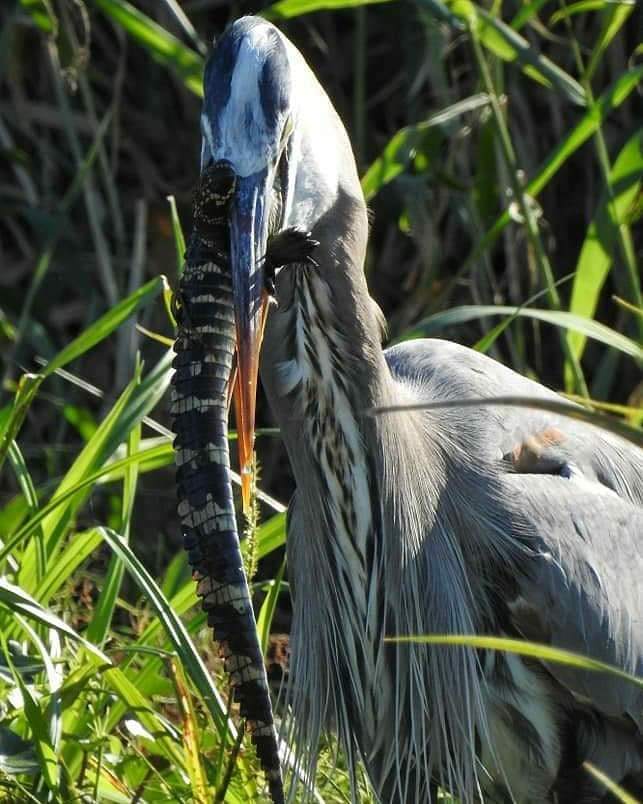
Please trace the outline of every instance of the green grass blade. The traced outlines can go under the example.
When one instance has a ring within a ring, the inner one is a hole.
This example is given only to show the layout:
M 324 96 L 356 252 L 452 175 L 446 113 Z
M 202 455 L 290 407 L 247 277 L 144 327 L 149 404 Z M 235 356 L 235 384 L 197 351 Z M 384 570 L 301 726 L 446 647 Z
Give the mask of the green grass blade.
M 465 305 L 434 314 L 421 321 L 403 336 L 403 340 L 411 338 L 433 335 L 447 327 L 489 316 L 502 315 L 514 315 L 535 319 L 565 329 L 573 330 L 615 349 L 639 361 L 643 360 L 643 348 L 638 343 L 605 325 L 580 315 L 565 311 L 530 308 L 517 309 L 509 306 L 479 305 Z
M 161 589 L 163 593 L 170 602 L 175 611 L 176 611 L 171 599 L 188 583 L 194 584 L 192 580 L 188 581 L 191 575 L 188 563 L 186 551 L 183 550 L 176 553 L 172 558 L 164 574 Z
M 54 492 L 50 502 L 63 495 L 71 488 L 78 485 L 79 480 L 92 473 L 97 467 L 102 466 L 113 450 L 112 435 L 122 417 L 136 386 L 134 382 L 128 385 L 92 437 L 78 455 Z M 42 525 L 48 561 L 54 558 L 61 544 L 65 530 L 86 498 L 86 493 L 81 492 L 74 498 L 70 499 L 68 503 L 58 507 L 42 521 Z M 20 583 L 28 590 L 34 590 L 36 580 L 31 557 L 31 545 L 26 552 L 26 559 L 20 573 Z
M 122 480 L 130 465 L 137 465 L 139 474 L 149 473 L 173 464 L 175 459 L 174 449 L 171 442 L 166 437 L 162 436 L 157 438 L 148 438 L 141 441 L 141 448 L 125 458 L 110 458 L 103 467 L 104 471 L 97 480 L 98 483 L 104 484 L 116 482 Z
M 437 20 L 448 24 L 457 31 L 464 30 L 466 27 L 461 18 L 452 12 L 448 6 L 448 3 L 441 0 L 418 0 L 420 6 L 424 6 Z
M 32 515 L 38 510 L 39 504 L 38 497 L 32 479 L 21 451 L 15 440 L 10 446 L 8 455 L 11 464 L 19 484 L 28 506 L 29 510 Z M 36 550 L 36 568 L 37 582 L 40 583 L 44 574 L 46 565 L 46 554 L 42 529 L 38 528 L 35 534 L 35 538 L 34 542 Z
M 87 637 L 93 642 L 102 646 L 107 638 L 111 624 L 116 602 L 121 586 L 125 569 L 122 560 L 117 556 L 112 556 L 108 568 L 102 590 L 87 632 Z M 129 540 L 130 529 L 137 484 L 139 463 L 131 460 L 124 468 L 122 504 L 121 530 L 125 541 Z M 127 457 L 130 458 L 140 452 L 141 424 L 139 420 L 129 433 L 127 443 Z M 141 363 L 137 363 L 134 380 L 137 386 L 140 384 Z M 100 539 L 102 534 L 96 533 Z
M 52 35 L 56 39 L 59 30 L 58 21 L 49 3 L 44 0 L 20 0 L 20 5 L 24 11 L 28 14 L 36 25 L 43 33 Z
M 475 11 L 477 24 L 476 28 L 481 43 L 489 50 L 502 59 L 509 62 L 515 61 L 522 66 L 526 74 L 542 83 L 553 87 L 575 104 L 581 106 L 587 106 L 587 98 L 583 87 L 572 77 L 545 56 L 537 52 L 533 45 L 509 25 L 478 6 L 471 4 Z
M 47 572 L 37 585 L 34 595 L 34 598 L 46 606 L 52 598 L 74 574 L 80 566 L 96 549 L 102 543 L 102 537 L 94 528 L 86 531 L 75 533 L 67 544 L 66 549 L 62 551 L 55 561 L 50 562 Z M 95 642 L 88 632 L 87 637 L 90 641 Z
M 257 546 L 257 555 L 259 560 L 285 544 L 286 538 L 286 513 L 279 513 L 273 516 L 259 527 L 256 534 Z
M 267 595 L 261 607 L 257 621 L 257 628 L 259 635 L 263 655 L 265 656 L 268 648 L 269 639 L 271 626 L 280 592 L 283 591 L 283 579 L 286 567 L 286 560 L 284 558 L 277 574 L 274 579 L 268 582 L 269 590 Z
M 519 7 L 519 9 L 511 23 L 511 27 L 515 30 L 519 30 L 538 15 L 539 11 L 548 3 L 552 0 L 530 0 Z
M 464 114 L 487 106 L 489 102 L 488 96 L 484 93 L 479 93 L 457 102 L 431 116 L 427 120 L 402 128 L 393 136 L 380 155 L 370 166 L 361 180 L 362 189 L 367 202 L 371 200 L 381 188 L 393 180 L 407 169 L 413 158 L 417 146 L 425 132 L 430 128 L 444 124 Z
M 641 804 L 641 802 L 617 784 L 602 771 L 595 766 L 590 761 L 586 761 L 582 763 L 586 771 L 598 781 L 614 796 L 616 800 L 622 802 L 622 804 Z
M 323 10 L 330 11 L 388 2 L 392 0 L 280 0 L 259 13 L 266 19 L 273 20 L 288 19 Z
M 206 774 L 201 757 L 199 724 L 196 718 L 192 698 L 183 669 L 182 664 L 171 658 L 168 663 L 175 690 L 182 722 L 183 741 L 185 753 L 185 765 L 189 775 L 191 791 L 195 804 L 209 804 L 211 797 L 208 787 Z
M 587 110 L 579 122 L 554 148 L 525 188 L 525 193 L 529 196 L 536 198 L 569 159 L 602 125 L 607 117 L 625 101 L 643 78 L 643 65 L 624 71 L 601 95 Z M 466 270 L 486 251 L 490 248 L 512 219 L 508 209 L 501 214 L 476 245 L 464 262 L 461 272 Z
M 184 753 L 179 741 L 179 734 L 176 729 L 169 721 L 154 710 L 152 701 L 141 688 L 136 677 L 133 681 L 118 667 L 97 667 L 93 663 L 91 672 L 94 677 L 99 673 L 105 684 L 116 697 L 108 699 L 102 718 L 102 725 L 106 731 L 115 728 L 119 721 L 127 715 L 132 716 L 155 738 L 154 745 L 156 752 L 165 757 L 180 774 L 184 772 Z M 83 752 L 81 740 L 89 734 L 95 722 L 95 714 L 87 709 L 83 699 L 76 697 L 75 704 L 67 707 L 65 726 L 67 737 L 64 753 L 65 761 L 73 779 L 78 773 L 82 763 Z M 63 693 L 67 698 L 78 693 L 88 681 L 82 674 L 76 674 L 73 678 L 74 684 L 69 688 L 63 686 Z
M 558 10 L 551 15 L 549 19 L 549 25 L 553 26 L 564 20 L 580 14 L 583 14 L 589 11 L 603 11 L 607 8 L 605 0 L 579 0 L 578 2 L 572 3 L 565 7 Z M 635 6 L 634 0 L 610 0 L 614 4 L 619 4 L 627 6 Z
M 514 320 L 520 315 L 520 311 L 532 304 L 539 299 L 548 294 L 548 289 L 544 288 L 532 296 L 516 308 L 512 314 L 493 328 L 474 344 L 473 348 L 482 353 L 486 353 L 497 339 Z M 569 274 L 556 282 L 554 286 L 558 287 L 573 278 L 574 274 Z
M 75 339 L 42 369 L 42 376 L 47 377 L 83 354 L 107 337 L 132 315 L 147 304 L 159 293 L 163 285 L 163 278 L 158 276 L 141 287 L 102 316 Z
M 48 628 L 53 628 L 64 636 L 68 637 L 84 646 L 87 650 L 104 663 L 111 664 L 107 656 L 95 646 L 76 633 L 71 627 L 55 614 L 42 606 L 21 588 L 9 583 L 5 578 L 0 578 L 0 605 L 15 613 L 35 621 Z
M 106 15 L 119 25 L 159 63 L 175 72 L 181 79 L 189 90 L 201 98 L 203 93 L 202 83 L 204 60 L 202 56 L 184 45 L 181 41 L 125 0 L 94 0 L 94 4 Z
M 48 632 L 53 655 L 48 650 L 43 641 L 32 627 L 20 615 L 16 615 L 16 623 L 34 644 L 42 659 L 46 678 L 48 691 L 50 695 L 49 702 L 46 708 L 46 716 L 49 723 L 48 730 L 49 740 L 56 751 L 59 746 L 61 733 L 60 700 L 57 693 L 61 685 L 62 675 L 62 670 L 57 670 L 54 664 L 54 659 L 61 660 L 61 641 L 56 631 L 52 629 Z
M 179 769 L 184 770 L 184 761 L 183 752 L 178 742 L 178 735 L 170 723 L 153 709 L 150 701 L 139 690 L 136 684 L 129 679 L 119 668 L 111 667 L 103 671 L 103 677 L 107 683 L 124 703 L 128 711 L 134 714 L 146 730 L 155 736 L 155 741 L 161 753 L 165 755 Z
M 15 440 L 20 430 L 31 404 L 36 396 L 42 380 L 40 375 L 26 373 L 21 376 L 13 401 L 10 405 L 3 408 L 0 418 L 0 470 L 3 465 L 11 445 Z
M 613 256 L 617 250 L 618 227 L 626 225 L 628 214 L 640 191 L 643 175 L 643 132 L 639 130 L 626 142 L 613 165 L 609 178 L 609 186 L 603 192 L 583 243 L 576 268 L 576 274 L 571 294 L 570 313 L 592 318 L 596 310 L 600 293 L 613 261 Z M 586 340 L 583 334 L 576 332 L 567 334 L 568 342 L 579 359 L 582 355 Z
M 0 726 L 0 772 L 9 776 L 18 776 L 24 774 L 30 776 L 35 775 L 40 766 L 37 760 L 33 745 L 5 726 Z
M 167 353 L 140 383 L 136 378 L 129 384 L 76 459 L 52 496 L 52 502 L 64 495 L 75 486 L 81 493 L 67 504 L 57 507 L 43 522 L 43 530 L 46 542 L 48 561 L 52 560 L 60 546 L 66 527 L 85 500 L 88 488 L 84 481 L 106 462 L 116 449 L 128 436 L 131 431 L 156 404 L 166 390 L 170 376 L 172 353 Z M 29 574 L 29 583 L 33 585 L 33 575 Z M 28 589 L 33 588 L 25 581 L 24 586 Z M 132 461 L 126 461 L 125 466 Z
M 433 410 L 455 408 L 480 407 L 491 406 L 504 406 L 543 410 L 549 411 L 570 418 L 588 423 L 609 431 L 643 448 L 643 433 L 639 430 L 624 424 L 617 419 L 600 414 L 581 406 L 571 405 L 565 402 L 552 399 L 511 396 L 498 396 L 495 397 L 453 400 L 441 402 L 390 406 L 371 409 L 371 415 L 379 415 L 407 410 Z
M 429 635 L 425 636 L 402 636 L 386 637 L 384 641 L 391 643 L 412 643 L 450 646 L 457 645 L 489 650 L 501 651 L 555 663 L 574 667 L 585 670 L 610 674 L 625 680 L 643 688 L 643 679 L 628 673 L 614 666 L 577 653 L 538 643 L 518 639 L 490 636 L 466 635 Z
M 214 684 L 198 652 L 195 648 L 183 624 L 154 580 L 131 549 L 119 535 L 107 528 L 100 528 L 101 532 L 105 540 L 122 560 L 128 572 L 139 587 L 146 595 L 163 625 L 192 681 L 199 690 L 208 708 L 213 719 L 222 734 L 227 727 L 227 719 L 226 706 Z
M 138 454 L 107 465 L 85 477 L 75 484 L 40 508 L 36 514 L 12 534 L 0 551 L 0 561 L 4 560 L 15 547 L 23 541 L 31 536 L 42 521 L 58 508 L 63 505 L 80 492 L 86 491 L 94 484 L 112 473 L 118 475 L 119 470 L 123 469 L 129 464 L 135 461 L 143 461 L 147 456 L 166 451 L 164 447 L 156 447 Z
M 606 50 L 616 35 L 636 8 L 637 3 L 634 2 L 630 3 L 607 3 L 603 4 L 603 24 L 601 32 L 596 42 L 591 50 L 591 56 L 585 72 L 585 79 L 590 82 L 599 65 Z
M 10 669 L 16 685 L 19 689 L 22 697 L 25 719 L 31 731 L 33 742 L 44 782 L 49 789 L 54 795 L 58 794 L 60 771 L 57 756 L 51 743 L 46 720 L 43 713 L 24 682 L 20 673 L 15 670 L 4 634 L 0 633 L 0 639 L 4 652 L 5 658 Z
M 172 194 L 166 197 L 170 206 L 172 226 L 177 264 L 177 278 L 182 275 L 185 257 L 186 245 L 182 226 L 179 217 L 175 198 Z

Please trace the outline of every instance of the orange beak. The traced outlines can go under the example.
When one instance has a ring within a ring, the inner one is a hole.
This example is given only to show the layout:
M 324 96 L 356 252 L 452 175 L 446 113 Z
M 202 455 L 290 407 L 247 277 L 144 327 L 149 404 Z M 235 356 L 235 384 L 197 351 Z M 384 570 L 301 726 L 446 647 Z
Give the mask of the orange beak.
M 242 480 L 242 500 L 244 513 L 249 513 L 253 480 L 253 463 L 256 399 L 260 351 L 267 312 L 267 295 L 264 288 L 263 259 L 265 255 L 268 236 L 267 210 L 269 183 L 267 171 L 261 171 L 248 177 L 238 177 L 230 214 L 230 254 L 237 343 L 237 368 L 235 400 L 240 468 Z

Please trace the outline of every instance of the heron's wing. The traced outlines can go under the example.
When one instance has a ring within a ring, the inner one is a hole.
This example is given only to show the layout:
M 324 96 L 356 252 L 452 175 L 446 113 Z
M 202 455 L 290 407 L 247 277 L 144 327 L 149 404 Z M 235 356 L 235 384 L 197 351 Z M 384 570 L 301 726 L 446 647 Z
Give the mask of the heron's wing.
M 458 461 L 477 462 L 499 478 L 502 499 L 516 510 L 534 544 L 536 557 L 525 576 L 513 610 L 514 626 L 528 638 L 587 655 L 627 670 L 643 674 L 643 558 L 643 450 L 596 427 L 545 410 L 492 406 L 476 408 L 452 408 L 427 412 L 429 432 L 439 432 L 443 445 L 452 445 Z M 427 339 L 403 343 L 386 351 L 386 361 L 409 401 L 435 402 L 512 395 L 561 400 L 555 393 L 479 353 L 448 341 Z M 590 699 L 606 713 L 617 715 L 627 713 L 643 727 L 643 693 L 639 687 L 617 677 L 551 664 L 551 673 L 577 697 Z
M 465 428 L 459 426 L 466 419 L 468 435 L 473 428 L 480 436 L 476 445 L 463 441 L 462 448 L 470 452 L 471 458 L 492 463 L 500 459 L 509 460 L 519 472 L 578 475 L 612 490 L 624 499 L 643 505 L 643 450 L 599 428 L 546 410 L 501 406 L 438 411 L 434 414 L 442 431 L 456 444 Z M 439 402 L 500 396 L 520 396 L 561 402 L 565 400 L 549 389 L 520 375 L 489 357 L 454 343 L 437 339 L 421 339 L 400 344 L 386 351 L 386 358 L 393 376 L 414 395 L 413 401 Z
M 579 477 L 565 478 L 560 476 L 507 474 L 502 481 L 505 492 L 519 502 L 528 529 L 536 534 L 536 560 L 520 583 L 520 594 L 511 607 L 512 624 L 525 636 L 594 658 L 636 675 L 643 675 L 643 561 L 641 547 L 643 532 L 643 509 L 622 499 L 599 483 Z M 551 663 L 549 668 L 553 675 L 577 697 L 593 701 L 594 707 L 611 716 L 629 715 L 643 732 L 643 688 L 619 677 Z

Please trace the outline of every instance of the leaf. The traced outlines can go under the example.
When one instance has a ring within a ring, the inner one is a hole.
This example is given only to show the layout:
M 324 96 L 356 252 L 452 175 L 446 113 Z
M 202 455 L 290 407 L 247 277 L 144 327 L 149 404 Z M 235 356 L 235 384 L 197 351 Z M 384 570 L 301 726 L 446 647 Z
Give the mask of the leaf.
M 101 536 L 94 528 L 86 531 L 75 533 L 57 559 L 51 563 L 45 576 L 38 584 L 35 598 L 45 606 L 51 599 L 72 576 L 84 561 L 92 554 L 102 541 Z M 92 637 L 88 634 L 89 641 L 94 641 Z
M 36 25 L 43 33 L 52 35 L 54 37 L 58 37 L 58 21 L 49 2 L 45 0 L 20 0 L 20 5 L 31 18 Z
M 0 509 L 0 533 L 10 537 L 24 520 L 29 511 L 28 505 L 23 495 L 19 494 L 12 499 Z
M 33 743 L 27 741 L 5 726 L 0 725 L 0 772 L 9 775 L 35 775 L 40 767 L 34 748 Z
M 573 78 L 549 59 L 535 50 L 534 46 L 513 28 L 477 5 L 471 4 L 476 16 L 476 31 L 481 43 L 497 56 L 509 62 L 515 61 L 521 65 L 529 76 L 555 88 L 576 105 L 583 106 L 587 104 L 586 94 L 582 86 Z
M 539 291 L 517 307 L 511 315 L 494 327 L 475 343 L 472 348 L 482 353 L 486 353 L 501 334 L 520 314 L 521 310 L 530 305 L 550 292 L 548 287 Z M 561 278 L 553 286 L 558 287 L 573 278 L 573 273 Z
M 639 129 L 624 145 L 609 174 L 609 187 L 604 189 L 583 243 L 577 263 L 570 304 L 570 312 L 590 318 L 594 316 L 600 293 L 613 261 L 613 256 L 617 249 L 618 227 L 622 225 L 640 189 L 643 176 L 643 132 Z M 570 347 L 580 360 L 583 353 L 586 337 L 579 333 L 569 333 L 567 337 Z
M 168 351 L 139 384 L 134 380 L 129 385 L 99 426 L 96 432 L 77 457 L 49 501 L 8 541 L 0 552 L 0 558 L 17 543 L 31 533 L 41 520 L 47 547 L 48 562 L 54 560 L 66 531 L 73 517 L 85 500 L 92 484 L 97 480 L 96 469 L 100 467 L 98 476 L 105 474 L 104 467 L 109 457 L 158 401 L 165 391 L 169 383 L 172 353 Z M 22 585 L 29 590 L 33 590 L 35 581 L 33 558 L 29 554 L 29 560 L 25 560 L 19 577 Z
M 603 54 L 613 39 L 635 9 L 637 4 L 633 2 L 631 3 L 605 3 L 603 10 L 603 24 L 602 29 L 597 41 L 592 48 L 590 60 L 585 71 L 585 79 L 589 82 L 592 78 L 601 61 Z
M 287 19 L 322 10 L 336 10 L 390 2 L 390 0 L 280 0 L 259 13 L 267 20 L 273 20 Z
M 265 657 L 267 651 L 271 626 L 279 595 L 284 588 L 283 579 L 286 567 L 286 560 L 284 556 L 278 572 L 274 579 L 268 582 L 269 590 L 267 595 L 261 607 L 257 621 L 257 628 L 260 638 L 262 653 Z
M 494 406 L 505 406 L 545 410 L 574 419 L 585 422 L 610 431 L 643 448 L 643 435 L 639 430 L 623 424 L 620 420 L 605 416 L 580 406 L 572 405 L 561 400 L 536 397 L 497 396 L 495 397 L 462 399 L 431 403 L 421 403 L 405 405 L 397 405 L 375 408 L 370 411 L 371 415 L 379 415 L 407 410 L 433 410 L 455 408 Z
M 567 161 L 599 128 L 610 113 L 622 104 L 636 87 L 643 76 L 643 65 L 624 71 L 619 77 L 587 110 L 579 122 L 553 149 L 525 188 L 525 194 L 535 199 Z M 507 209 L 497 219 L 478 242 L 467 257 L 461 269 L 462 273 L 486 251 L 490 248 L 511 220 L 511 210 Z
M 207 804 L 212 800 L 208 790 L 207 777 L 201 760 L 199 735 L 200 731 L 198 722 L 196 718 L 191 696 L 181 663 L 171 658 L 169 665 L 171 674 L 174 684 L 182 722 L 183 740 L 185 755 L 185 764 L 189 774 L 191 791 L 195 804 Z
M 464 30 L 466 27 L 461 18 L 457 16 L 449 9 L 447 4 L 441 0 L 418 0 L 421 6 L 425 6 L 434 17 L 439 21 L 447 23 L 453 28 L 457 30 Z
M 178 39 L 125 0 L 94 0 L 94 4 L 107 16 L 117 23 L 160 64 L 174 71 L 183 81 L 187 88 L 200 97 L 204 96 L 202 84 L 204 67 L 204 60 L 202 56 L 186 46 Z
M 117 477 L 119 471 L 134 461 L 143 461 L 147 456 L 161 453 L 165 454 L 166 447 L 156 447 L 138 454 L 107 465 L 103 465 L 100 469 L 84 478 L 40 508 L 36 514 L 18 530 L 14 534 L 0 550 L 0 561 L 7 557 L 11 550 L 22 541 L 32 535 L 42 520 L 78 493 L 89 488 L 95 483 L 113 473 Z
M 228 728 L 227 717 L 227 708 L 212 680 L 198 652 L 195 648 L 183 624 L 154 580 L 130 548 L 117 533 L 107 528 L 100 528 L 103 538 L 123 561 L 126 569 L 141 590 L 148 598 L 163 625 L 192 681 L 199 690 L 221 734 Z
M 177 210 L 175 197 L 172 194 L 166 197 L 170 206 L 172 226 L 176 253 L 177 267 L 177 277 L 180 277 L 183 271 L 186 247 L 183 231 Z
M 7 648 L 7 644 L 4 634 L 0 633 L 0 637 L 7 661 L 15 682 L 20 691 L 22 697 L 25 719 L 31 731 L 36 755 L 39 762 L 39 767 L 46 785 L 55 795 L 58 791 L 60 771 L 57 756 L 51 743 L 46 720 L 41 710 L 21 676 L 14 668 Z
M 432 645 L 459 645 L 478 649 L 495 650 L 538 659 L 542 661 L 562 664 L 594 672 L 601 672 L 616 676 L 643 688 L 643 678 L 637 677 L 611 665 L 580 654 L 543 644 L 531 642 L 524 640 L 482 635 L 429 635 L 427 636 L 401 636 L 387 637 L 383 640 L 388 643 L 412 643 Z
M 44 366 L 42 373 L 43 377 L 47 377 L 83 354 L 107 337 L 132 315 L 154 298 L 162 288 L 163 277 L 158 276 L 141 287 L 102 316 L 62 350 L 54 359 Z
M 616 799 L 624 804 L 641 804 L 638 800 L 617 784 L 611 779 L 605 773 L 588 761 L 586 761 L 582 763 L 586 771 L 603 785 Z
M 257 545 L 257 558 L 261 559 L 285 544 L 286 538 L 286 513 L 279 513 L 273 516 L 257 529 L 256 535 Z
M 32 479 L 21 451 L 20 450 L 17 443 L 13 441 L 10 446 L 8 454 L 13 469 L 31 514 L 35 513 L 38 509 L 38 497 Z M 46 560 L 46 555 L 43 536 L 41 527 L 35 534 L 35 541 L 37 568 L 37 576 L 39 583 L 45 570 Z
M 1 468 L 11 445 L 17 437 L 28 410 L 36 395 L 42 381 L 42 376 L 33 374 L 27 373 L 21 376 L 13 402 L 2 410 L 0 414 L 0 468 Z
M 116 556 L 112 556 L 98 602 L 95 608 L 93 617 L 87 632 L 88 638 L 102 646 L 107 638 L 116 604 L 116 600 L 120 591 L 125 569 L 122 561 Z M 139 462 L 132 461 L 124 467 L 123 486 L 121 527 L 125 540 L 129 540 L 131 521 L 138 478 Z M 128 435 L 127 446 L 127 457 L 130 458 L 140 451 L 141 424 L 139 420 L 130 431 Z M 141 366 L 137 361 L 134 379 L 136 386 L 140 385 Z M 99 530 L 96 534 L 101 539 L 103 535 Z
M 117 775 L 101 764 L 99 771 L 99 776 L 97 788 L 99 801 L 112 802 L 115 804 L 130 804 L 134 800 L 144 801 L 133 791 L 128 789 Z M 87 763 L 95 775 L 98 764 L 96 757 L 90 756 Z
M 500 315 L 516 315 L 542 321 L 566 329 L 577 331 L 595 340 L 620 351 L 640 361 L 643 360 L 643 348 L 634 341 L 606 326 L 589 318 L 565 311 L 530 308 L 517 309 L 511 306 L 477 305 L 465 305 L 440 312 L 425 318 L 403 336 L 403 340 L 432 334 L 445 328 L 487 316 Z
M 591 11 L 605 11 L 607 5 L 612 3 L 630 6 L 635 6 L 634 0 L 608 0 L 608 4 L 605 0 L 580 0 L 558 10 L 551 15 L 549 19 L 549 25 L 552 26 L 568 18 Z
M 101 651 L 82 637 L 72 628 L 55 614 L 42 606 L 21 588 L 10 583 L 4 577 L 0 577 L 0 605 L 15 613 L 20 614 L 58 632 L 82 645 L 95 657 L 107 665 L 111 664 L 109 658 Z
M 432 115 L 427 120 L 403 128 L 397 132 L 385 147 L 381 154 L 370 166 L 361 181 L 362 189 L 367 203 L 384 186 L 390 182 L 407 169 L 424 134 L 430 128 L 444 124 L 463 114 L 489 105 L 489 97 L 484 93 L 479 93 L 454 104 Z
M 52 495 L 50 503 L 59 498 L 76 485 L 78 479 L 92 473 L 96 466 L 102 465 L 114 449 L 111 440 L 111 435 L 120 419 L 135 388 L 135 383 L 130 383 L 116 402 L 112 409 L 103 420 L 94 434 L 78 455 Z M 81 491 L 75 498 L 68 499 L 67 503 L 56 508 L 42 520 L 42 528 L 45 541 L 47 560 L 52 562 L 57 556 L 66 528 L 76 512 L 83 503 L 89 489 Z M 29 544 L 26 549 L 19 576 L 19 581 L 24 588 L 31 591 L 37 588 L 36 563 L 34 557 L 35 545 Z M 38 522 L 44 506 L 37 514 L 31 517 L 30 522 Z
M 515 30 L 519 30 L 534 18 L 545 4 L 552 1 L 550 0 L 532 0 L 521 5 L 516 15 L 511 23 L 511 27 Z

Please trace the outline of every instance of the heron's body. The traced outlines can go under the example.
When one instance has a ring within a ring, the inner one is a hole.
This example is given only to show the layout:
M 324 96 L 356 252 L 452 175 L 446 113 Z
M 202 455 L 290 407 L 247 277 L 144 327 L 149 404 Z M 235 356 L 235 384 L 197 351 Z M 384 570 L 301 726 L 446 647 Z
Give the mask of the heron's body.
M 337 732 L 352 768 L 359 756 L 383 804 L 428 802 L 436 779 L 464 801 L 600 802 L 604 792 L 581 767 L 587 759 L 617 781 L 643 785 L 642 691 L 623 678 L 466 648 L 384 644 L 383 636 L 411 634 L 488 634 L 525 637 L 589 655 L 633 673 L 643 670 L 640 536 L 643 532 L 643 458 L 640 450 L 593 427 L 541 411 L 487 407 L 405 411 L 379 416 L 368 415 L 372 408 L 504 395 L 551 397 L 553 393 L 472 350 L 438 340 L 415 341 L 383 352 L 381 315 L 369 296 L 362 270 L 369 225 L 348 137 L 324 93 L 296 49 L 270 24 L 249 18 L 236 22 L 219 43 L 206 76 L 203 164 L 226 159 L 238 173 L 238 200 L 232 203 L 231 254 L 243 392 L 251 372 L 244 348 L 256 338 L 262 265 L 270 263 L 270 235 L 297 225 L 313 232 L 316 263 L 286 266 L 276 276 L 277 309 L 268 316 L 262 355 L 261 376 L 288 451 L 298 489 L 289 508 L 288 561 L 294 592 L 292 651 L 292 735 L 307 771 L 313 768 L 319 737 L 326 729 Z M 233 127 L 242 109 L 245 128 Z
M 353 330 L 357 320 L 362 327 L 368 305 L 341 320 L 336 312 L 347 307 L 334 297 L 332 279 L 310 269 L 283 273 L 277 296 L 289 300 L 270 316 L 261 373 L 287 446 L 298 487 L 289 512 L 288 553 L 295 600 L 292 653 L 297 736 L 315 745 L 317 728 L 333 727 L 363 759 L 383 801 L 428 802 L 430 780 L 444 770 L 444 781 L 475 793 L 473 747 L 478 742 L 478 759 L 494 779 L 477 769 L 484 800 L 521 802 L 562 801 L 598 801 L 602 796 L 580 765 L 588 759 L 618 780 L 643 771 L 640 734 L 643 700 L 639 689 L 625 681 L 489 653 L 478 656 L 443 648 L 384 646 L 385 634 L 470 633 L 522 636 L 586 654 L 636 673 L 642 669 L 640 536 L 643 532 L 643 461 L 638 450 L 594 428 L 545 412 L 508 408 L 459 408 L 376 417 L 365 415 L 372 407 L 508 395 L 560 398 L 481 354 L 442 340 L 421 340 L 380 351 L 377 315 L 373 312 L 368 339 Z M 472 733 L 460 757 L 439 757 L 437 726 L 453 729 L 453 718 Z M 511 453 L 544 433 L 543 470 L 520 473 Z M 363 288 L 340 287 L 338 293 L 364 304 Z M 390 478 L 407 491 L 403 500 L 397 499 Z M 547 450 L 560 466 L 555 472 L 547 461 Z

